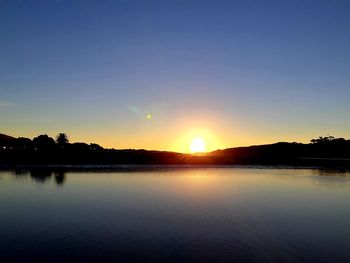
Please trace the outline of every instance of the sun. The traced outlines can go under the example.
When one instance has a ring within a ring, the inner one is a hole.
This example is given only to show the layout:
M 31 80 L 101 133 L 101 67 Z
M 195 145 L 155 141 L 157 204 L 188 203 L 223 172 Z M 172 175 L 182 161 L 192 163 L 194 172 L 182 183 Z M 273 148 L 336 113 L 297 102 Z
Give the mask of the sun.
M 204 139 L 200 137 L 197 137 L 192 140 L 190 145 L 190 149 L 192 153 L 200 153 L 205 152 L 206 148 L 206 145 Z

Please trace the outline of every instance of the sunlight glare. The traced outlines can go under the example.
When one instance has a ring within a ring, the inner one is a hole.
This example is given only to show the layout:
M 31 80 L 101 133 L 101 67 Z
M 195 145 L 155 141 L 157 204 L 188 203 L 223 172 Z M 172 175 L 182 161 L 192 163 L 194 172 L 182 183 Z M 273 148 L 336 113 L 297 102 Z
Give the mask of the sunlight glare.
M 194 138 L 191 142 L 190 149 L 192 153 L 200 153 L 205 151 L 206 150 L 206 146 L 205 142 L 202 138 L 198 137 Z

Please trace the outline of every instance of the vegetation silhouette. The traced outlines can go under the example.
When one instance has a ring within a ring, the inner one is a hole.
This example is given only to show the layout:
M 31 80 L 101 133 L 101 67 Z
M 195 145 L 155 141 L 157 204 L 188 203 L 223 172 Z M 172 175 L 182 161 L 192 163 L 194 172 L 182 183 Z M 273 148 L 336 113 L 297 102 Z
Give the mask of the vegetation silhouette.
M 60 148 L 64 148 L 69 142 L 67 135 L 64 133 L 59 133 L 56 138 L 56 142 L 57 144 Z
M 88 144 L 80 142 L 74 143 L 70 143 L 68 137 L 65 133 L 59 133 L 55 140 L 46 134 L 37 136 L 33 140 L 21 137 L 17 138 L 4 134 L 0 134 L 0 166 L 39 165 L 91 165 L 130 164 L 193 165 L 234 165 L 238 164 L 243 165 L 282 165 L 305 166 L 340 167 L 350 168 L 350 140 L 329 136 L 312 139 L 309 144 L 281 142 L 273 144 L 231 148 L 215 151 L 200 155 L 161 151 L 132 150 L 132 149 L 121 150 L 113 149 L 106 149 L 97 144 L 93 143 Z M 64 175 L 60 174 L 55 175 L 56 183 L 60 183 L 64 181 Z M 34 172 L 32 178 L 39 178 Z M 45 176 L 41 175 L 40 179 L 45 180 Z
M 46 134 L 42 135 L 40 135 L 34 138 L 33 140 L 33 144 L 34 148 L 36 151 L 49 152 L 54 151 L 55 146 L 55 142 L 53 138 L 50 137 Z

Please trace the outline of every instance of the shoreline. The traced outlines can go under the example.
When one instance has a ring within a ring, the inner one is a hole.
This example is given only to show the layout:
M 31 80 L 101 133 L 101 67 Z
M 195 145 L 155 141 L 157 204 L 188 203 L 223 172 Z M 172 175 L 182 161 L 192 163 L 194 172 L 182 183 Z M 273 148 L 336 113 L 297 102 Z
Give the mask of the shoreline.
M 6 165 L 0 164 L 0 171 L 17 170 L 40 170 L 65 171 L 104 171 L 119 172 L 128 171 L 149 171 L 175 169 L 215 169 L 219 168 L 226 169 L 224 168 L 237 169 L 293 169 L 300 170 L 304 169 L 313 170 L 338 171 L 350 171 L 350 167 L 311 165 L 286 165 L 280 164 L 276 165 L 266 164 L 24 164 Z

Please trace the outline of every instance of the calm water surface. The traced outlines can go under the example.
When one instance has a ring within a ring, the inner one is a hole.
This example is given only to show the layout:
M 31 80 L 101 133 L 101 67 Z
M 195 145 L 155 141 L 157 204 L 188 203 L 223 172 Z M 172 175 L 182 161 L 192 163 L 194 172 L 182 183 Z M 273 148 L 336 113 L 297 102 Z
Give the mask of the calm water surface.
M 117 172 L 72 172 L 63 173 L 0 171 L 0 262 L 217 262 L 350 262 L 350 174 L 306 169 L 210 168 L 161 168 L 147 171 Z

